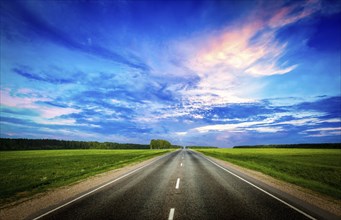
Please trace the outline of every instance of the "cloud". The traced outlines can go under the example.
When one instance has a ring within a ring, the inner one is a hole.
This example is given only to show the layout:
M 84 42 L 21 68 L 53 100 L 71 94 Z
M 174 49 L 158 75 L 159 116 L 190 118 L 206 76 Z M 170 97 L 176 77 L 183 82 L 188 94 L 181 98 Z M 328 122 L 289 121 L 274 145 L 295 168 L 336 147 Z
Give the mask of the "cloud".
M 45 97 L 40 97 L 36 96 L 28 97 L 12 96 L 10 93 L 10 89 L 6 88 L 2 88 L 4 89 L 1 89 L 1 97 L 0 101 L 1 105 L 12 107 L 23 108 L 34 108 L 37 106 L 33 103 L 40 101 L 49 101 L 52 99 Z
M 214 34 L 214 35 L 208 37 L 207 41 L 208 45 L 206 46 L 194 57 L 195 59 L 190 61 L 190 66 L 196 71 L 200 74 L 205 75 L 205 71 L 212 68 L 219 69 L 224 70 L 230 67 L 238 69 L 242 69 L 250 65 L 266 54 L 266 49 L 261 46 L 254 46 L 250 47 L 249 42 L 253 36 L 258 32 L 256 31 L 260 28 L 260 24 L 256 22 L 248 24 L 237 27 L 228 28 L 221 33 L 218 33 L 218 36 Z
M 262 87 L 258 78 L 287 74 L 291 72 L 297 68 L 299 64 L 291 64 L 285 58 L 287 51 L 290 50 L 290 43 L 280 41 L 276 35 L 279 30 L 286 26 L 294 24 L 301 20 L 311 16 L 320 9 L 318 1 L 308 1 L 305 3 L 293 3 L 290 5 L 282 8 L 276 7 L 261 14 L 257 13 L 258 8 L 250 15 L 232 24 L 227 25 L 223 28 L 204 32 L 183 41 L 176 41 L 174 44 L 177 49 L 176 54 L 180 54 L 183 59 L 181 63 L 182 69 L 186 69 L 188 74 L 199 77 L 195 84 L 190 86 L 176 90 L 182 96 L 183 104 L 188 108 L 193 109 L 224 105 L 231 103 L 253 103 L 257 99 L 250 98 L 253 94 L 257 94 Z M 178 69 L 173 69 L 176 71 L 183 72 Z
M 341 127 L 328 127 L 326 128 L 320 128 L 310 129 L 306 130 L 306 132 L 321 131 L 337 131 L 341 130 Z
M 285 74 L 292 71 L 293 70 L 298 66 L 296 65 L 295 65 L 282 69 L 277 68 L 274 64 L 269 64 L 271 65 L 256 65 L 245 70 L 245 72 L 254 76 L 267 76 L 276 75 Z
M 76 79 L 75 78 L 71 79 L 71 78 L 69 79 L 57 77 L 56 76 L 60 74 L 53 74 L 55 75 L 49 74 L 45 74 L 47 73 L 42 72 L 38 74 L 31 71 L 27 69 L 27 67 L 23 68 L 25 69 L 19 68 L 14 68 L 13 71 L 19 75 L 31 80 L 43 81 L 44 82 L 55 84 L 62 84 L 75 83 L 76 81 Z
M 187 135 L 187 132 L 175 132 L 175 134 L 179 136 L 183 136 Z
M 257 101 L 259 102 L 247 103 L 241 103 L 243 104 L 238 103 L 228 104 L 224 106 L 218 107 L 213 107 L 208 110 L 204 110 L 200 109 L 194 112 L 196 114 L 202 115 L 207 122 L 216 121 L 221 121 L 228 120 L 233 121 L 244 120 L 247 118 L 261 118 L 265 115 L 271 115 L 280 113 L 287 112 L 287 110 L 280 106 L 273 106 L 265 101 Z
M 35 123 L 29 120 L 25 119 L 21 119 L 13 117 L 5 117 L 1 116 L 1 121 L 0 119 L 1 124 L 6 123 L 15 124 L 17 126 L 27 126 L 31 127 L 32 125 L 36 125 Z
M 333 117 L 338 116 L 336 117 L 341 117 L 341 96 L 336 96 L 332 97 L 328 97 L 316 100 L 317 101 L 313 101 L 303 102 L 301 103 L 296 106 L 297 110 L 304 110 L 317 111 L 321 111 L 325 112 Z
M 321 128 L 318 128 L 305 130 L 305 131 L 301 133 L 305 134 L 310 137 L 323 137 L 334 136 L 338 136 L 339 138 L 339 142 L 341 139 L 341 127 L 325 127 Z
M 298 3 L 297 3 L 284 7 L 277 11 L 275 15 L 272 17 L 268 23 L 269 27 L 274 28 L 280 28 L 282 27 L 296 22 L 311 15 L 320 10 L 321 10 L 321 2 L 318 0 L 309 0 L 302 4 Z
M 129 66 L 129 67 L 139 69 L 143 71 L 150 71 L 150 67 L 148 65 L 135 55 L 131 54 L 124 56 L 120 54 L 101 46 L 94 43 L 88 44 L 84 44 L 73 38 L 70 33 L 66 33 L 62 30 L 45 20 L 37 14 L 32 12 L 23 2 L 13 1 L 7 7 L 20 18 L 21 22 L 25 23 L 29 28 L 30 32 L 35 33 L 37 37 L 42 37 L 40 38 L 46 39 L 69 49 L 78 51 L 112 61 Z
M 2 105 L 1 104 L 0 111 L 3 114 L 8 114 L 22 116 L 39 116 L 39 113 L 33 110 L 29 109 L 15 108 Z
M 247 128 L 246 130 L 259 132 L 260 133 L 275 133 L 285 130 L 281 127 L 268 127 L 264 126 L 266 127 L 261 127 Z
M 17 108 L 26 109 L 32 111 L 38 112 L 41 117 L 46 118 L 53 118 L 64 115 L 80 112 L 80 110 L 72 108 L 66 108 L 54 106 L 51 106 L 39 105 L 39 102 L 53 101 L 49 98 L 45 97 L 21 97 L 14 94 L 14 95 L 10 94 L 10 93 L 9 89 L 1 89 L 1 98 L 0 103 L 2 106 L 9 107 L 13 107 Z
M 274 120 L 270 118 L 267 118 L 267 119 L 260 121 L 244 122 L 240 123 L 226 124 L 221 124 L 204 126 L 195 128 L 194 131 L 197 131 L 203 133 L 212 131 L 216 131 L 221 132 L 221 131 L 240 132 L 244 132 L 248 130 L 260 132 L 275 132 L 283 130 L 281 128 L 277 128 L 265 126 L 274 122 Z
M 274 106 L 270 100 L 260 101 L 256 103 L 240 104 L 236 104 L 231 106 L 215 108 L 206 111 L 202 110 L 201 115 L 205 116 L 201 120 L 205 125 L 198 126 L 198 123 L 194 123 L 189 129 L 181 129 L 173 133 L 179 137 L 196 137 L 202 135 L 207 135 L 214 136 L 218 142 L 227 138 L 231 139 L 232 135 L 243 135 L 245 138 L 249 136 L 252 137 L 256 134 L 261 135 L 265 138 L 271 138 L 265 135 L 289 136 L 302 139 L 316 137 L 328 137 L 332 140 L 337 140 L 340 134 L 341 118 L 339 112 L 331 112 L 334 106 L 341 103 L 339 98 L 335 97 L 325 97 L 321 98 L 316 98 L 315 101 L 310 101 L 308 105 L 306 102 L 299 102 L 292 105 L 288 106 L 286 102 L 284 106 L 279 106 L 275 99 Z M 311 108 L 297 109 L 303 105 L 305 107 L 310 106 L 314 106 L 314 112 Z M 324 106 L 318 104 L 324 102 Z

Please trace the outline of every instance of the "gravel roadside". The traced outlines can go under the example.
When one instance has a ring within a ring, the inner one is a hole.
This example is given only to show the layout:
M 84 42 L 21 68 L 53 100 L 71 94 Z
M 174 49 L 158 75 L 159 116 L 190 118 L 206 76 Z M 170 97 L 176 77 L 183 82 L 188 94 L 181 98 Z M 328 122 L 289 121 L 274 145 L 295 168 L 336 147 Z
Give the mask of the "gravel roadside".
M 225 161 L 208 156 L 202 154 L 198 152 L 196 152 L 202 155 L 223 166 L 232 168 L 264 183 L 272 187 L 299 199 L 305 202 L 313 205 L 324 210 L 340 217 L 341 220 L 341 201 L 325 195 L 320 194 L 311 190 L 289 183 L 276 179 L 270 176 L 264 174 L 260 172 L 241 167 L 226 161 Z
M 139 168 L 160 158 L 165 155 L 160 155 L 162 156 L 155 157 L 142 162 L 133 164 L 120 168 L 96 175 L 72 184 L 67 186 L 65 186 L 32 196 L 32 197 L 20 200 L 9 204 L 5 206 L 0 208 L 0 220 L 13 220 L 26 219 L 30 218 L 33 214 L 41 212 L 41 210 L 49 211 L 52 207 L 56 207 L 59 205 L 67 202 L 87 192 L 113 180 L 118 178 L 123 175 L 129 172 Z

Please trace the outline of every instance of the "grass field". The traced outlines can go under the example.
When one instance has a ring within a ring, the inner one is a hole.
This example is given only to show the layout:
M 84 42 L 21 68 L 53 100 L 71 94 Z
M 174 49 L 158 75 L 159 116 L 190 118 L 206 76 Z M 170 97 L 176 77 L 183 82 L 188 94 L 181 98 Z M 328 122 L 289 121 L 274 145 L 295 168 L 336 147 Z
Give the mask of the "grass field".
M 139 162 L 171 151 L 169 150 L 38 150 L 36 151 L 0 151 L 0 204 L 2 204 L 24 197 L 30 196 L 36 193 L 45 191 L 48 189 L 57 187 L 71 183 L 95 174 L 124 166 L 135 162 Z
M 256 170 L 279 179 L 307 188 L 317 192 L 331 196 L 337 199 L 341 199 L 341 149 L 273 149 L 195 149 L 198 151 L 207 155 L 220 159 L 251 169 Z

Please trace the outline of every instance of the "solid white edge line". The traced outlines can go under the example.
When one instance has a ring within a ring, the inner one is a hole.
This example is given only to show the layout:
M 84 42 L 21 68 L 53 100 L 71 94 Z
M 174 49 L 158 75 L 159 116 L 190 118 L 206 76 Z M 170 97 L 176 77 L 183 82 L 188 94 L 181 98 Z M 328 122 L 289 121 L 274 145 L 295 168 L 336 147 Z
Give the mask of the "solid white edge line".
M 158 159 L 151 162 L 145 165 L 127 173 L 126 174 L 103 185 L 97 188 L 93 189 L 93 190 L 78 197 L 68 202 L 53 209 L 39 216 L 34 218 L 33 220 L 37 220 L 43 217 L 60 209 L 70 204 L 95 192 L 109 185 L 126 177 L 148 166 L 156 162 L 169 155 L 170 154 L 166 154 Z
M 289 207 L 302 214 L 310 219 L 314 220 L 318 220 L 305 212 L 297 208 L 272 194 L 259 187 L 245 179 L 241 177 L 227 169 L 216 163 L 208 158 L 204 157 L 206 159 L 218 167 L 222 169 L 227 172 L 243 181 L 256 188 L 264 193 L 277 200 L 281 202 Z
M 168 220 L 173 220 L 174 216 L 175 208 L 171 208 L 169 214 Z
M 180 179 L 181 178 L 177 178 L 176 187 L 174 188 L 179 189 Z

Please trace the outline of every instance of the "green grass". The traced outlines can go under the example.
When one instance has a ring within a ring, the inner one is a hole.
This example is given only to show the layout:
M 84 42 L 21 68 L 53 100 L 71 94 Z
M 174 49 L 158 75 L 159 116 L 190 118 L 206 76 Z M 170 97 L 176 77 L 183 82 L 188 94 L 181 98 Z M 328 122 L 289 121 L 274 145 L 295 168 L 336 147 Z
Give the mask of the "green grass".
M 341 149 L 270 149 L 195 149 L 198 151 L 207 155 L 220 159 L 251 169 L 256 170 L 281 180 L 289 182 L 341 200 Z
M 37 150 L 35 151 L 0 151 L 0 204 L 2 205 L 6 203 L 44 191 L 48 189 L 66 185 L 96 174 L 121 167 L 135 162 L 139 162 L 165 153 L 170 152 L 170 150 Z

